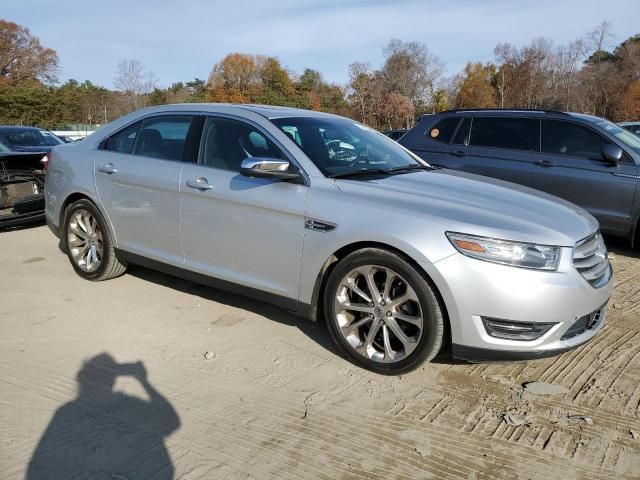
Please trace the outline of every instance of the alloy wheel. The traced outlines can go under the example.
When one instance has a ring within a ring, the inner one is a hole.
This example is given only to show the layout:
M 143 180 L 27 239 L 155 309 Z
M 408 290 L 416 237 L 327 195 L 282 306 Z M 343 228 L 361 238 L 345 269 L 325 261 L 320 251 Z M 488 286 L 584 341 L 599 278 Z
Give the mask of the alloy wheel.
M 85 272 L 94 272 L 100 267 L 103 258 L 104 248 L 103 233 L 95 216 L 89 211 L 83 209 L 79 209 L 72 213 L 69 219 L 67 233 L 67 246 L 76 265 Z
M 398 273 L 386 267 L 371 265 L 365 265 L 351 270 L 341 281 L 337 289 L 334 304 L 334 313 L 341 333 L 353 350 L 365 358 L 382 363 L 394 363 L 406 358 L 417 348 L 423 333 L 424 325 L 422 310 L 416 293 L 409 283 Z

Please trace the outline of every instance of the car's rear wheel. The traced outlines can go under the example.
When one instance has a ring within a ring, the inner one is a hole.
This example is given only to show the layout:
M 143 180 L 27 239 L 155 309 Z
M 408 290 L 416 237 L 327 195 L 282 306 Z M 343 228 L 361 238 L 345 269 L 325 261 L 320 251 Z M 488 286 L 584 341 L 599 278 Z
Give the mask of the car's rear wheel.
M 119 261 L 115 254 L 112 239 L 103 217 L 93 203 L 83 199 L 74 203 L 67 208 L 64 221 L 64 240 L 68 257 L 76 272 L 85 279 L 96 281 L 106 280 L 122 275 L 126 270 L 126 265 Z
M 444 311 L 430 281 L 403 258 L 385 250 L 370 248 L 357 251 L 342 259 L 330 274 L 325 291 L 325 316 L 331 335 L 342 352 L 357 365 L 379 373 L 388 374 L 397 374 L 411 370 L 426 361 L 432 360 L 439 352 L 443 342 L 444 326 Z

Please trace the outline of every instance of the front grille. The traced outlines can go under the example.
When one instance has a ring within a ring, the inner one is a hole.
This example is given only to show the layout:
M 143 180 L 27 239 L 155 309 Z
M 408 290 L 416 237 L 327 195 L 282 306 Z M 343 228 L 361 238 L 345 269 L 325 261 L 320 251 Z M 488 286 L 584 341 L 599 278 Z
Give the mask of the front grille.
M 599 231 L 577 243 L 574 249 L 573 260 L 574 266 L 580 273 L 594 288 L 598 288 L 606 284 L 611 279 L 611 269 L 605 244 Z
M 561 339 L 564 340 L 574 337 L 583 333 L 588 330 L 590 330 L 597 326 L 604 313 L 605 306 L 594 312 L 581 317 L 573 323 L 571 327 L 564 334 Z

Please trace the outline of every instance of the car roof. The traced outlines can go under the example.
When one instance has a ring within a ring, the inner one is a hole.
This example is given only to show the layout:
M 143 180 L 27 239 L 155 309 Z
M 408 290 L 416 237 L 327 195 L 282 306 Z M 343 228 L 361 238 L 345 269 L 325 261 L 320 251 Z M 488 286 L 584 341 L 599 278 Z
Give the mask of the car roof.
M 573 114 L 565 112 L 552 110 L 534 109 L 454 109 L 441 112 L 436 115 L 469 115 L 473 116 L 477 115 L 488 116 L 539 116 L 537 115 L 548 117 L 565 117 Z M 433 114 L 427 114 L 422 117 L 433 117 Z
M 297 117 L 339 118 L 338 116 L 327 113 L 290 107 L 254 104 L 203 103 L 179 103 L 173 104 L 161 105 L 144 109 L 146 113 L 174 111 L 187 110 L 191 111 L 196 110 L 205 112 L 220 113 L 230 113 L 235 112 L 240 115 L 248 111 L 255 113 L 269 119 Z
M 26 126 L 4 126 L 0 125 L 0 130 L 7 132 L 15 132 L 36 131 L 45 131 L 44 129 L 36 127 Z

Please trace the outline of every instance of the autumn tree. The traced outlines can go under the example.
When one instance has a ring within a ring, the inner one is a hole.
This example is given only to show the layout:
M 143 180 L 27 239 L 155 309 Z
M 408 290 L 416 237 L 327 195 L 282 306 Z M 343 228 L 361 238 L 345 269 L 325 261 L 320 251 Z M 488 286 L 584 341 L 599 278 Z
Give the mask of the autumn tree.
M 233 53 L 227 55 L 219 62 L 214 65 L 209 76 L 209 89 L 207 95 L 207 99 L 214 102 L 247 103 L 256 93 L 260 80 L 258 64 L 261 60 L 256 55 L 252 55 L 239 53 Z
M 319 111 L 323 111 L 348 116 L 351 114 L 349 107 L 345 99 L 345 92 L 343 88 L 338 85 L 329 83 L 324 80 L 320 72 L 307 68 L 294 84 L 297 94 L 298 107 Z
M 385 100 L 381 112 L 386 123 L 385 127 L 388 129 L 399 127 L 409 128 L 413 123 L 415 112 L 415 108 L 413 103 L 410 98 L 396 92 L 390 92 L 385 96 Z
M 480 63 L 468 63 L 465 68 L 464 73 L 458 76 L 457 80 L 458 84 L 455 98 L 452 105 L 456 108 L 494 108 L 497 106 L 496 99 L 496 92 L 492 82 L 496 72 L 495 66 L 491 64 L 484 66 Z
M 56 51 L 42 46 L 38 38 L 32 35 L 28 29 L 12 22 L 0 20 L 0 80 L 17 83 L 29 80 L 39 80 L 51 84 L 57 80 L 58 57 Z

